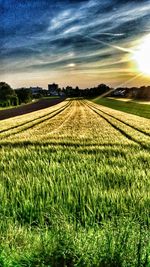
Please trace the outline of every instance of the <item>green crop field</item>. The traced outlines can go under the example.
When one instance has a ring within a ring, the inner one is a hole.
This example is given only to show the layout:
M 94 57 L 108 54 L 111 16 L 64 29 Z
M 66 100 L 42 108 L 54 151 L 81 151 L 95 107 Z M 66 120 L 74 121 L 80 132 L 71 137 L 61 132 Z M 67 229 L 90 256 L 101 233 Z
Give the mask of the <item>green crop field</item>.
M 103 105 L 105 106 L 113 109 L 122 111 L 128 113 L 132 113 L 132 114 L 140 116 L 146 118 L 150 119 L 150 104 L 146 104 L 144 101 L 139 103 L 139 102 L 128 100 L 130 101 L 123 101 L 113 98 L 114 99 L 106 98 L 96 97 L 98 98 L 93 99 L 94 102 L 98 104 Z
M 52 267 L 150 267 L 150 216 L 150 120 L 131 114 L 124 113 L 86 100 L 72 100 L 68 99 L 52 107 L 28 114 L 5 120 L 0 121 L 0 262 L 0 266 L 9 267 L 47 266 Z

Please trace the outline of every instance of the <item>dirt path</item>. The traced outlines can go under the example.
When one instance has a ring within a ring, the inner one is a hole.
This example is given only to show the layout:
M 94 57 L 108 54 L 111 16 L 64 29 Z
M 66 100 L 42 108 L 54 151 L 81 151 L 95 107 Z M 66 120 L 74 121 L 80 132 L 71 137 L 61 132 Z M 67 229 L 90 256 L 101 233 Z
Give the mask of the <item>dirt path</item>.
M 59 103 L 63 101 L 65 99 L 61 98 L 57 98 L 59 99 L 42 99 L 34 103 L 32 103 L 15 108 L 8 109 L 4 110 L 0 110 L 0 120 L 1 120 L 13 117 L 18 116 L 25 114 L 42 109 L 47 108 L 54 105 Z

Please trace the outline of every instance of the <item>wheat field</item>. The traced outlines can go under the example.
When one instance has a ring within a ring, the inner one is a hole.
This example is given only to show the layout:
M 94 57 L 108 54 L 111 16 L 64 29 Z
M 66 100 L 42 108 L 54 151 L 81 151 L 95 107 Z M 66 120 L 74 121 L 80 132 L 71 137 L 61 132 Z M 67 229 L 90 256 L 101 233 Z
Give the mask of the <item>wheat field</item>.
M 149 215 L 150 205 L 150 123 L 148 119 L 114 110 L 85 100 L 68 99 L 56 105 L 39 111 L 5 120 L 0 121 L 0 214 L 0 266 L 54 266 L 118 267 L 150 267 L 150 241 L 149 229 L 150 219 Z

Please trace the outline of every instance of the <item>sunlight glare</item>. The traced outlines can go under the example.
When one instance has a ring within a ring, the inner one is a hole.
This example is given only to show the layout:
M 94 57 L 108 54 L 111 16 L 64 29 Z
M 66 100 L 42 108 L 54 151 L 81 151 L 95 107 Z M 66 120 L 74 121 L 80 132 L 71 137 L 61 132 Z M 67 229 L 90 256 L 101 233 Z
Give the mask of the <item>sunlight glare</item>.
M 139 71 L 144 74 L 150 76 L 150 34 L 148 35 L 143 39 L 141 43 L 137 48 L 137 49 L 134 53 L 133 58 L 136 62 L 138 66 Z

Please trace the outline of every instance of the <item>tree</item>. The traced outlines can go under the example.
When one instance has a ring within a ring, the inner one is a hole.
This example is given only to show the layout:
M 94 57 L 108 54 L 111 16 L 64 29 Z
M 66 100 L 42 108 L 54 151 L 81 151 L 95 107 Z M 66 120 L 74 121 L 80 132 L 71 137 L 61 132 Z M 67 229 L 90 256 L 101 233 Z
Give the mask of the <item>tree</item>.
M 11 97 L 9 96 L 16 96 L 15 92 L 10 86 L 9 84 L 8 86 L 8 84 L 4 82 L 0 82 L 0 100 L 7 100 L 7 99 Z
M 99 86 L 98 84 L 97 90 L 97 94 L 100 95 L 109 91 L 110 90 L 109 86 L 108 86 L 104 84 L 100 84 Z
M 15 90 L 16 93 L 19 100 L 19 104 L 23 103 L 27 103 L 31 101 L 32 97 L 32 93 L 30 89 L 22 88 L 20 89 Z
M 18 98 L 16 94 L 15 93 L 15 92 L 8 84 L 4 82 L 0 82 L 0 106 L 4 106 L 3 107 L 12 105 L 13 106 L 19 105 L 18 104 Z

